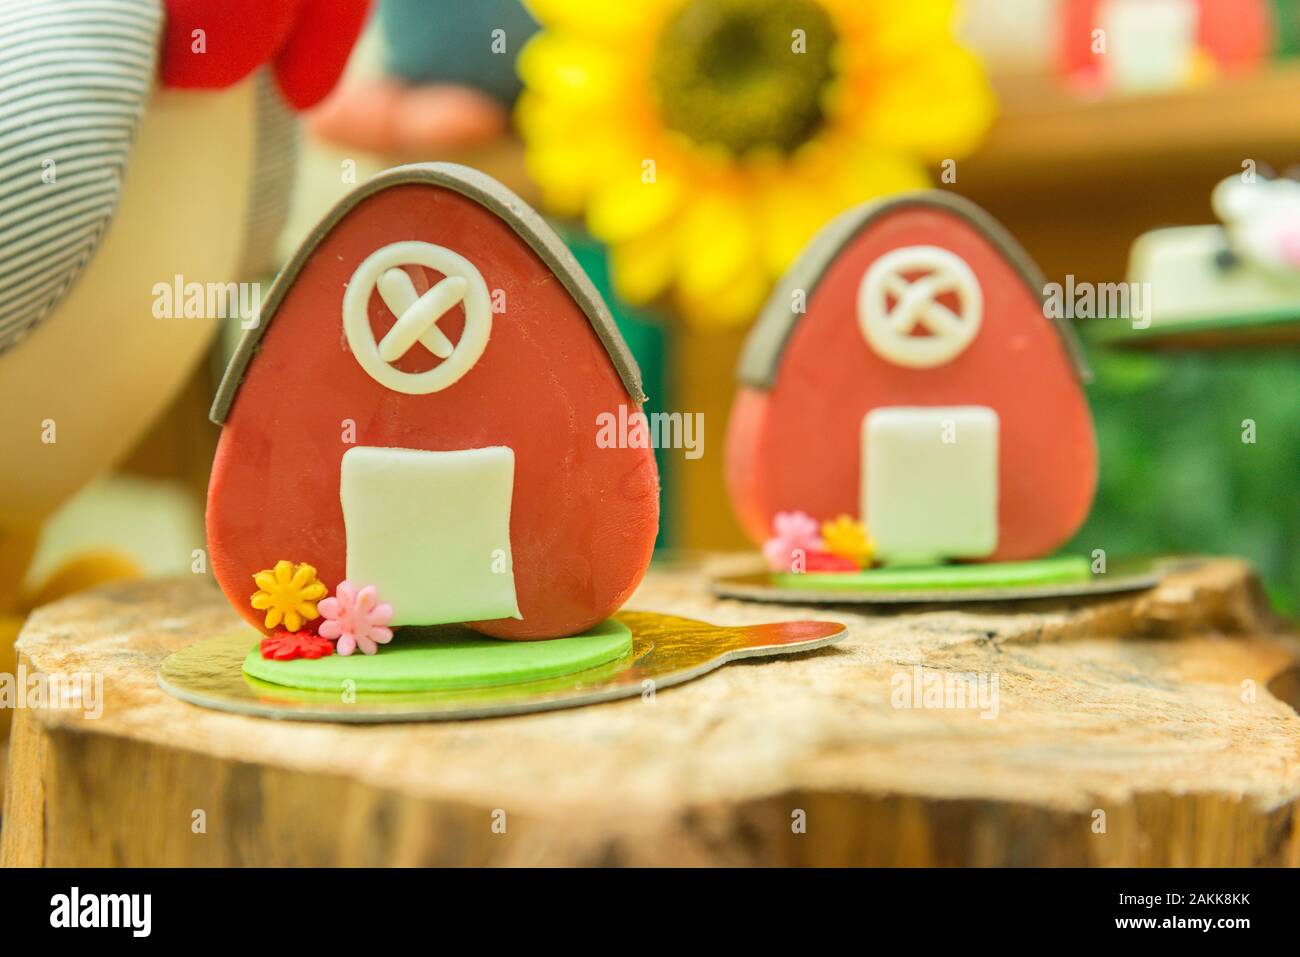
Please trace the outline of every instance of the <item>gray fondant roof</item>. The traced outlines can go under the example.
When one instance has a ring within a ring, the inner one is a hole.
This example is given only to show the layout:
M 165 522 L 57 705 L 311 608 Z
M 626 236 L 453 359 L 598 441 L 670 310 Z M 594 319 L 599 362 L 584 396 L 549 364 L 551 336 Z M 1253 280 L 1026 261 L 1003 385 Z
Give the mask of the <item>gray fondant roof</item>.
M 1044 277 L 1025 251 L 997 221 L 975 204 L 959 196 L 941 191 L 927 191 L 901 195 L 884 201 L 861 205 L 836 217 L 813 238 L 771 294 L 743 347 L 736 376 L 745 385 L 765 390 L 773 386 L 785 347 L 803 313 L 796 313 L 792 307 L 794 290 L 803 290 L 807 304 L 828 268 L 852 239 L 885 215 L 907 208 L 929 208 L 955 215 L 976 228 L 1010 263 L 1036 301 L 1044 301 Z M 1081 345 L 1068 319 L 1051 319 L 1044 315 L 1044 321 L 1052 322 L 1080 380 L 1086 383 L 1091 376 Z
M 568 248 L 535 210 L 502 184 L 473 168 L 447 163 L 423 163 L 397 167 L 378 174 L 341 199 L 318 224 L 278 274 L 263 303 L 259 324 L 244 334 L 224 374 L 209 415 L 213 423 L 224 424 L 249 364 L 255 359 L 261 338 L 274 320 L 279 307 L 304 264 L 322 240 L 344 216 L 366 198 L 394 185 L 423 184 L 449 189 L 471 199 L 504 220 L 550 268 L 582 310 L 603 345 L 631 398 L 639 404 L 645 401 L 640 370 L 616 326 L 609 309 Z

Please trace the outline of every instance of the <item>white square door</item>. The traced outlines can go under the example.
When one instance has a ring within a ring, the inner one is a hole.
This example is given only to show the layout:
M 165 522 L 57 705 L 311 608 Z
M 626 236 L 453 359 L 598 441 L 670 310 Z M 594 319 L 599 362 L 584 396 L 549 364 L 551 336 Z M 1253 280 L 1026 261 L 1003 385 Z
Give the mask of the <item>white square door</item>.
M 864 419 L 862 431 L 862 515 L 880 560 L 889 564 L 928 564 L 951 558 L 975 558 L 990 555 L 997 546 L 998 510 L 998 416 L 994 410 L 981 406 L 952 407 L 885 407 L 872 410 Z
M 511 448 L 496 447 L 444 452 L 360 446 L 346 451 L 341 464 L 340 493 L 347 539 L 346 574 L 354 586 L 375 585 L 381 599 L 393 605 L 395 625 L 428 625 L 520 617 L 514 586 L 510 541 L 510 509 L 513 489 L 514 455 Z

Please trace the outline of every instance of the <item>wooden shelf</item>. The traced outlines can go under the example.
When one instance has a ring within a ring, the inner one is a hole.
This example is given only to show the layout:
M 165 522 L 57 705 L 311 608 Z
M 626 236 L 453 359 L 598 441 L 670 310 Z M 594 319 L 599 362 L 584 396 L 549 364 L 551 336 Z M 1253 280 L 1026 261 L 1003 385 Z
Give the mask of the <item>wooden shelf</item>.
M 1229 152 L 1240 159 L 1255 158 L 1250 150 L 1294 150 L 1291 162 L 1300 162 L 1300 65 L 1285 65 L 1246 76 L 1224 77 L 1200 87 L 1142 95 L 1112 95 L 1088 100 L 1062 86 L 1056 78 L 1006 80 L 997 85 L 1002 111 L 981 151 L 964 165 L 984 177 L 1028 176 L 1055 180 L 1068 171 L 1091 179 L 1098 168 L 1131 163 L 1175 165 L 1188 154 L 1218 156 Z
M 980 150 L 958 163 L 958 182 L 950 188 L 975 200 L 1002 221 L 1055 281 L 1071 273 L 1079 280 L 1110 281 L 1124 277 L 1130 245 L 1142 232 L 1159 227 L 1214 222 L 1209 200 L 1212 187 L 1251 159 L 1261 168 L 1281 171 L 1300 162 L 1300 64 L 1284 64 L 1248 76 L 1224 77 L 1202 87 L 1145 95 L 1114 95 L 1089 100 L 1067 89 L 1054 77 L 1004 79 L 997 84 L 1003 111 Z

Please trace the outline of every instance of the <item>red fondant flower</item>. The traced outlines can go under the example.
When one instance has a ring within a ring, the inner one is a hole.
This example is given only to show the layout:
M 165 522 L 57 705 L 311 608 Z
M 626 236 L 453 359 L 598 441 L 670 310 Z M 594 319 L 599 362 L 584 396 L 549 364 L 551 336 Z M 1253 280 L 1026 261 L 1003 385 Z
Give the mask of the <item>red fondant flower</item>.
M 260 651 L 263 658 L 273 660 L 292 660 L 298 658 L 316 659 L 334 654 L 334 647 L 332 641 L 309 632 L 290 632 L 281 630 L 261 640 Z
M 364 22 L 370 0 L 165 0 L 166 22 L 161 54 L 161 78 L 166 87 L 216 89 L 233 86 L 264 63 L 270 62 L 278 85 L 288 102 L 298 110 L 308 109 L 325 97 L 338 80 Z
M 805 572 L 851 572 L 858 571 L 860 566 L 848 558 L 827 552 L 817 551 L 811 551 L 806 554 L 805 565 Z

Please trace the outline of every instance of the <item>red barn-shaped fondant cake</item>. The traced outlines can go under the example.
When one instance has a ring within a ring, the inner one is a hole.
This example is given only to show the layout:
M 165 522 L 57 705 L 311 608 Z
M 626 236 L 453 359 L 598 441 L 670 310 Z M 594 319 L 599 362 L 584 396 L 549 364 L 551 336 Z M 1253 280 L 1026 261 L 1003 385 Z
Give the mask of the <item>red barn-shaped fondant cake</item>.
M 924 193 L 854 209 L 819 233 L 775 292 L 746 344 L 738 374 L 742 382 L 728 425 L 727 478 L 734 507 L 746 531 L 758 543 L 769 538 L 778 513 L 799 511 L 820 522 L 847 515 L 864 523 L 879 560 L 904 565 L 949 559 L 1016 560 L 1046 555 L 1069 538 L 1086 518 L 1096 485 L 1097 453 L 1092 420 L 1082 387 L 1086 372 L 1077 341 L 1065 321 L 1048 318 L 1043 307 L 1043 281 L 1036 268 L 1002 228 L 974 205 L 950 194 Z
M 639 372 L 602 300 L 558 238 L 530 208 L 498 183 L 466 167 L 432 164 L 393 169 L 358 188 L 329 214 L 279 276 L 263 308 L 260 325 L 241 342 L 213 407 L 213 419 L 223 426 L 209 489 L 207 527 L 213 570 L 229 601 L 263 631 L 278 627 L 283 586 L 305 602 L 338 590 L 345 610 L 379 600 L 392 607 L 393 626 L 464 622 L 489 635 L 514 639 L 552 638 L 582 633 L 618 609 L 641 580 L 649 561 L 658 521 L 658 478 L 651 449 L 598 447 L 597 416 L 643 402 Z M 281 579 L 309 564 L 297 587 L 275 579 L 278 562 Z M 289 613 L 282 626 L 293 632 L 298 621 Z

